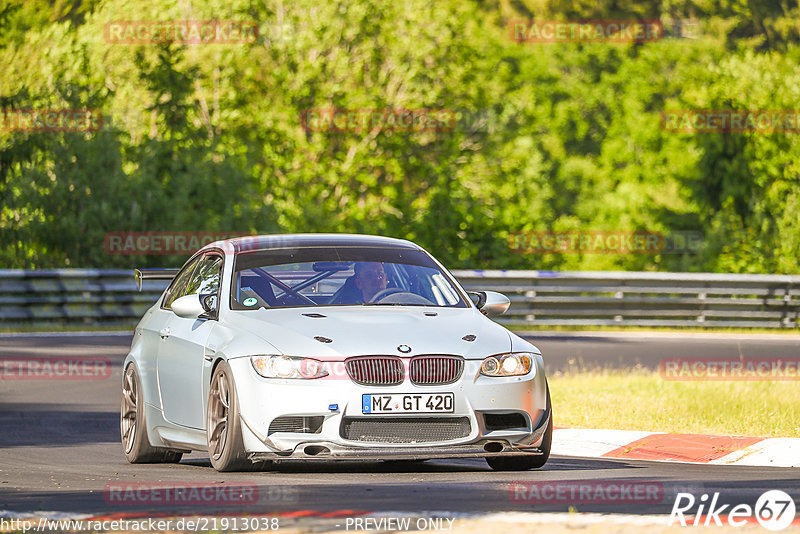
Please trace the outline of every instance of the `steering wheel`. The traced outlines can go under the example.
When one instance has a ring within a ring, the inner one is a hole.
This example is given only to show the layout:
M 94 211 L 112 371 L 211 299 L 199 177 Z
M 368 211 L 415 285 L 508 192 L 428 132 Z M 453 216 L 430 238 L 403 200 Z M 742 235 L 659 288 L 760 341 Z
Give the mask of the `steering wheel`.
M 405 290 L 401 288 L 394 287 L 392 288 L 387 288 L 382 290 L 375 294 L 369 302 L 372 303 L 376 303 L 388 296 L 396 293 L 405 292 Z

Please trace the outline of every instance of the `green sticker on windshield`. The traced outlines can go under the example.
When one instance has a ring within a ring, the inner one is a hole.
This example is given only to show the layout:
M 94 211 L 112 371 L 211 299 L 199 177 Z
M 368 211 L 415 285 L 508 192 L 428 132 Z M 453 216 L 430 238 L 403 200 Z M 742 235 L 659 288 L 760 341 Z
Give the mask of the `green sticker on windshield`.
M 244 300 L 243 303 L 246 306 L 253 306 L 257 304 L 257 299 L 253 297 L 249 297 Z

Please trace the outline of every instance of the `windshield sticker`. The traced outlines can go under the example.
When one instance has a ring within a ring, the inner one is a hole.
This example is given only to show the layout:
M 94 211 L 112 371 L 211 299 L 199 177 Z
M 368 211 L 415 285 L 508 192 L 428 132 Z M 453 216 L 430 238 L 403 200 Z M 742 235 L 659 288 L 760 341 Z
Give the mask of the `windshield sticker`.
M 243 302 L 243 305 L 248 306 L 253 306 L 257 304 L 257 299 L 253 297 L 248 297 L 250 298 L 246 298 Z

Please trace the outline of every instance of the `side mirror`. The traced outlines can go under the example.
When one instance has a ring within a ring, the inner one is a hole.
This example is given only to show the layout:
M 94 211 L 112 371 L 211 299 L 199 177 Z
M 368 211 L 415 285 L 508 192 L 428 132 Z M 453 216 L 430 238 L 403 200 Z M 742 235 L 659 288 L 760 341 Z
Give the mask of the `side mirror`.
M 212 314 L 216 311 L 217 307 L 217 294 L 204 294 L 206 295 L 201 295 L 200 300 L 204 310 L 207 314 Z
M 477 292 L 470 292 L 469 295 L 473 302 L 484 315 L 491 316 L 501 315 L 507 311 L 510 305 L 510 299 L 501 293 L 492 291 L 481 291 Z
M 171 308 L 174 313 L 180 317 L 189 319 L 198 317 L 206 312 L 198 294 L 194 294 L 181 297 L 172 302 Z

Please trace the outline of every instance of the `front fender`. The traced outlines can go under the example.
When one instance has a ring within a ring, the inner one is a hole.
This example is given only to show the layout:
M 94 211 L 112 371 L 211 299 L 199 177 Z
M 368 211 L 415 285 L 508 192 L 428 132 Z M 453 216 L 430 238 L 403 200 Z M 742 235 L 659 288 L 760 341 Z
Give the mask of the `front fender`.
M 207 400 L 209 392 L 211 379 L 214 371 L 219 362 L 248 357 L 257 354 L 281 354 L 274 346 L 265 340 L 249 332 L 226 325 L 217 323 L 211 331 L 206 346 L 202 380 L 203 398 Z M 203 403 L 203 422 L 207 416 L 207 403 Z

